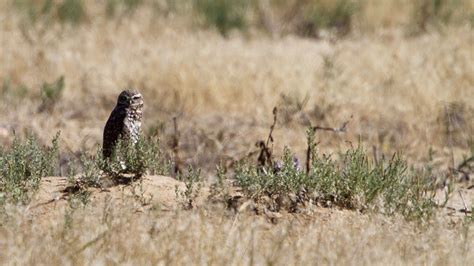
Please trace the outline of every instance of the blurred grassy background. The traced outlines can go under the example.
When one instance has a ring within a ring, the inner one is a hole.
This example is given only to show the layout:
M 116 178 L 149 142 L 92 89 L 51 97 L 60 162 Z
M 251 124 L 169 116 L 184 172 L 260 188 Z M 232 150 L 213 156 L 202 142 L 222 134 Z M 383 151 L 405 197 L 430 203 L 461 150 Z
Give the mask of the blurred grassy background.
M 102 139 L 102 130 L 121 90 L 129 86 L 136 87 L 145 96 L 144 129 L 146 135 L 159 135 L 164 152 L 171 154 L 175 135 L 173 118 L 177 117 L 180 136 L 180 155 L 183 161 L 203 169 L 204 176 L 216 175 L 216 164 L 242 158 L 256 149 L 255 142 L 266 139 L 273 120 L 272 109 L 278 107 L 274 153 L 279 156 L 287 145 L 303 163 L 306 146 L 306 131 L 309 125 L 336 127 L 349 120 L 346 133 L 316 132 L 319 154 L 337 153 L 361 142 L 373 157 L 389 156 L 400 150 L 412 165 L 421 167 L 444 186 L 438 191 L 442 200 L 449 191 L 446 180 L 456 174 L 449 169 L 474 154 L 474 1 L 464 0 L 119 0 L 0 0 L 0 150 L 11 145 L 15 135 L 35 134 L 42 143 L 48 143 L 60 131 L 60 163 L 64 166 L 85 154 L 94 154 Z M 0 262 L 34 264 L 45 262 L 87 264 L 100 262 L 110 264 L 129 262 L 164 264 L 270 264 L 274 265 L 311 264 L 318 260 L 331 264 L 408 264 L 465 264 L 473 259 L 472 214 L 468 215 L 466 202 L 472 208 L 472 184 L 457 190 L 455 209 L 439 208 L 441 214 L 424 226 L 396 217 L 314 206 L 298 214 L 256 213 L 246 201 L 234 214 L 211 204 L 189 211 L 167 209 L 166 201 L 175 202 L 175 179 L 147 177 L 148 182 L 172 182 L 165 186 L 130 186 L 131 196 L 120 186 L 111 192 L 97 191 L 86 205 L 89 196 L 65 197 L 59 185 L 67 178 L 49 177 L 43 181 L 37 195 L 48 201 L 34 199 L 32 205 L 0 207 Z M 22 166 L 29 156 L 17 148 L 6 162 Z M 151 204 L 153 196 L 169 200 Z M 27 184 L 42 172 L 20 181 Z M 349 196 L 358 187 L 348 186 Z M 151 195 L 148 203 L 143 188 Z M 68 172 L 55 173 L 66 177 Z
M 160 135 L 166 145 L 174 135 L 172 117 L 177 116 L 181 134 L 181 147 L 185 161 L 210 171 L 221 161 L 241 158 L 254 149 L 254 142 L 265 137 L 272 120 L 272 108 L 279 107 L 278 123 L 275 136 L 277 154 L 287 145 L 301 158 L 305 148 L 305 130 L 309 124 L 336 127 L 353 116 L 346 134 L 321 133 L 317 137 L 323 152 L 333 152 L 361 141 L 381 156 L 401 149 L 413 163 L 431 162 L 443 170 L 474 151 L 474 102 L 473 43 L 474 3 L 466 0 L 361 0 L 357 1 L 301 0 L 285 1 L 273 0 L 111 0 L 103 1 L 81 0 L 19 0 L 0 2 L 0 63 L 1 99 L 0 142 L 8 146 L 14 134 L 30 131 L 47 143 L 59 129 L 62 133 L 61 150 L 76 155 L 92 151 L 101 141 L 102 128 L 115 103 L 118 93 L 127 86 L 137 87 L 145 96 L 145 133 Z

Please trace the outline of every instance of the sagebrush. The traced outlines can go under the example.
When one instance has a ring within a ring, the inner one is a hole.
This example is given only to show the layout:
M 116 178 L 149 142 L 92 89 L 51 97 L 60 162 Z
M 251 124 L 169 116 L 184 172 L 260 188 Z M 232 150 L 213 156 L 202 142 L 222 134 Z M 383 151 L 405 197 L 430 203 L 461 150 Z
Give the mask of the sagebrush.
M 38 189 L 42 177 L 52 174 L 54 169 L 57 167 L 59 143 L 59 133 L 53 138 L 51 146 L 42 146 L 32 134 L 25 140 L 15 136 L 11 149 L 5 150 L 0 149 L 0 204 L 7 202 L 24 204 L 28 203 L 32 195 Z
M 395 154 L 389 159 L 381 159 L 376 161 L 372 160 L 362 146 L 350 149 L 336 157 L 329 155 L 321 155 L 316 148 L 312 149 L 310 168 L 305 171 L 296 163 L 294 155 L 286 147 L 281 163 L 277 166 L 260 166 L 245 162 L 238 165 L 234 179 L 248 197 L 257 201 L 264 199 L 274 211 L 278 211 L 282 208 L 287 208 L 291 211 L 295 211 L 295 205 L 312 202 L 325 206 L 335 206 L 362 211 L 374 211 L 389 215 L 400 214 L 408 218 L 429 218 L 434 211 L 435 205 L 433 198 L 435 189 L 433 180 L 422 170 L 409 169 L 407 163 L 399 154 Z M 314 131 L 309 130 L 308 137 L 309 142 L 314 141 Z M 287 206 L 278 203 L 287 201 Z M 315 142 L 309 146 L 316 147 Z

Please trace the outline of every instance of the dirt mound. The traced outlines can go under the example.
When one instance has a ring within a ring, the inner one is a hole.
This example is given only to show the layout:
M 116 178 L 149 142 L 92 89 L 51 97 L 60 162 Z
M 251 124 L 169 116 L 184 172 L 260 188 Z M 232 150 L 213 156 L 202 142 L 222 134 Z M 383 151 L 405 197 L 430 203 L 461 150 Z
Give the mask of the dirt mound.
M 129 204 L 133 201 L 137 201 L 137 206 L 158 206 L 163 209 L 175 209 L 179 204 L 176 192 L 185 190 L 185 184 L 171 177 L 163 176 L 144 176 L 139 180 L 127 185 L 118 185 L 110 187 L 106 189 L 90 188 L 87 190 L 88 194 L 88 201 L 92 203 L 101 203 L 107 201 L 113 204 L 125 205 L 125 203 Z M 46 177 L 43 178 L 39 189 L 27 209 L 27 215 L 34 219 L 40 216 L 63 215 L 65 207 L 67 207 L 71 198 L 75 196 L 74 194 L 65 192 L 68 185 L 66 177 Z
M 135 211 L 141 212 L 151 208 L 158 208 L 162 210 L 174 210 L 181 207 L 179 198 L 177 193 L 184 191 L 186 188 L 184 183 L 168 176 L 144 176 L 140 180 L 125 184 L 114 185 L 105 189 L 93 188 L 88 188 L 86 198 L 88 206 L 99 212 L 107 205 L 111 205 L 118 208 L 125 206 L 128 207 L 132 206 Z M 80 195 L 66 191 L 70 185 L 65 177 L 46 177 L 43 178 L 39 189 L 26 209 L 25 215 L 32 221 L 39 221 L 47 223 L 48 220 L 54 219 L 64 215 L 71 206 L 71 200 L 80 196 Z M 442 190 L 437 190 L 436 202 L 441 208 L 442 212 L 450 216 L 463 217 L 467 213 L 471 213 L 474 196 L 474 191 L 473 187 L 464 187 L 460 186 L 452 192 L 448 201 L 444 204 L 446 195 L 446 191 Z M 196 200 L 195 204 L 200 205 L 204 203 L 206 198 L 209 194 L 209 188 L 205 187 L 201 189 L 200 194 Z M 246 209 L 248 201 L 239 201 L 238 204 L 243 206 L 233 206 L 237 209 Z M 316 208 L 323 212 L 329 211 L 322 208 Z M 234 191 L 230 194 L 241 195 Z

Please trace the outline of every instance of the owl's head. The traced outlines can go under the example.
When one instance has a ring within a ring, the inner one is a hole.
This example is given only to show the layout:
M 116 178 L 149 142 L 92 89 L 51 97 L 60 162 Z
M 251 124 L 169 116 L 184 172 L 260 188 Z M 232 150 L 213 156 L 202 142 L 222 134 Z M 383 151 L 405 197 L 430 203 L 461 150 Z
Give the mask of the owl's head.
M 141 94 L 136 90 L 130 89 L 128 89 L 121 92 L 118 98 L 117 105 L 127 107 L 135 108 L 139 108 L 143 107 L 143 98 Z

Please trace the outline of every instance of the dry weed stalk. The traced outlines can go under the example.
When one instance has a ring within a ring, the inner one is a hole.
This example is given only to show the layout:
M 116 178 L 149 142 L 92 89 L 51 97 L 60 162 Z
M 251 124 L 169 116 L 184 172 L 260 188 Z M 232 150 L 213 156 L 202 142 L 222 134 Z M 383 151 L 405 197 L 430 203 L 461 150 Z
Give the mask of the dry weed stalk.
M 463 205 L 464 208 L 460 210 L 459 211 L 464 213 L 467 217 L 468 213 L 471 213 L 468 208 L 463 195 L 461 191 L 458 191 L 460 197 L 462 201 Z
M 179 175 L 182 171 L 182 161 L 179 155 L 179 146 L 180 132 L 178 126 L 177 117 L 173 117 L 173 121 L 174 131 L 172 143 L 172 148 L 174 156 L 174 172 L 175 176 Z
M 346 132 L 348 123 L 352 120 L 353 116 L 351 116 L 347 121 L 343 122 L 341 126 L 339 127 L 331 127 L 315 126 L 311 126 L 310 129 L 314 135 L 315 135 L 318 130 L 334 132 L 335 133 L 339 133 Z M 313 150 L 316 145 L 310 141 L 309 140 L 307 144 L 306 159 L 306 173 L 309 174 L 311 166 Z
M 453 174 L 458 173 L 462 175 L 461 181 L 462 180 L 466 181 L 470 180 L 470 170 L 472 170 L 473 166 L 472 168 L 471 163 L 474 163 L 474 155 L 465 159 L 456 167 L 451 167 L 449 168 L 451 176 L 452 175 L 455 175 Z
M 273 122 L 270 128 L 269 134 L 267 138 L 266 142 L 262 141 L 259 141 L 255 144 L 259 147 L 260 151 L 257 161 L 258 162 L 258 166 L 263 168 L 267 167 L 271 167 L 273 164 L 273 144 L 274 140 L 273 136 L 273 132 L 275 128 L 277 121 L 277 116 L 278 112 L 277 107 L 274 107 L 272 112 L 273 114 Z

